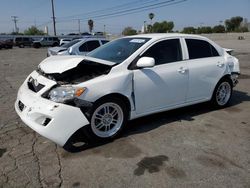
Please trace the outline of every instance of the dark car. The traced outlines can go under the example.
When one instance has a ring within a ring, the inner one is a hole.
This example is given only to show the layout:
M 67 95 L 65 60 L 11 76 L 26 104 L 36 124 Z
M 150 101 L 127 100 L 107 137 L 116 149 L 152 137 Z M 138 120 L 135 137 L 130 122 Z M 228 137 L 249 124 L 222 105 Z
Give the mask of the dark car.
M 14 40 L 14 45 L 19 47 L 22 48 L 26 46 L 30 46 L 31 47 L 33 43 L 34 39 L 33 39 L 30 37 L 16 37 Z
M 58 46 L 60 41 L 58 38 L 59 37 L 51 37 L 45 36 L 47 37 L 44 37 L 37 41 L 33 41 L 32 47 L 33 46 L 34 48 L 38 48 L 48 46 L 54 46 L 52 47 L 57 46 Z
M 9 49 L 13 48 L 13 39 L 6 39 L 1 41 L 0 42 L 0 50 L 2 48 Z

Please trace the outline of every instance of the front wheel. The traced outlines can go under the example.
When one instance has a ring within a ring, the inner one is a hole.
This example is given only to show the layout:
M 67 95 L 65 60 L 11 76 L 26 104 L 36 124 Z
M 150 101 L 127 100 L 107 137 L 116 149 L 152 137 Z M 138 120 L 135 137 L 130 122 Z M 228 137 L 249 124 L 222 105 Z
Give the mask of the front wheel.
M 128 119 L 128 111 L 126 110 L 126 106 L 124 102 L 123 101 L 119 99 L 113 98 L 114 99 L 109 99 L 103 100 L 97 103 L 93 108 L 90 119 L 90 125 L 86 126 L 84 129 L 84 135 L 90 142 L 97 141 L 107 141 L 112 139 L 116 137 L 120 134 L 126 123 Z
M 228 105 L 229 102 L 231 98 L 232 94 L 232 83 L 227 79 L 222 79 L 217 85 L 214 91 L 214 92 L 212 99 L 212 103 L 216 106 L 214 107 L 222 108 Z

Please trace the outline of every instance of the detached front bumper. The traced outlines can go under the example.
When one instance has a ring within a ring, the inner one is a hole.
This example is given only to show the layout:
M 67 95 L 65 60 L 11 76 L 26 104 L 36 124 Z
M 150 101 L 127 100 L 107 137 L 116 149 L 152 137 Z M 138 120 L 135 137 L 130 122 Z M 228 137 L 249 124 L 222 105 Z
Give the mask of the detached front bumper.
M 41 94 L 48 89 L 45 84 L 46 78 L 38 75 L 34 72 L 30 75 L 34 78 L 40 83 L 44 84 L 45 88 L 40 91 L 41 92 L 36 93 L 30 90 L 27 84 L 27 79 L 20 88 L 18 92 L 17 99 L 15 103 L 15 109 L 17 113 L 25 124 L 38 133 L 43 136 L 51 140 L 61 146 L 63 146 L 72 135 L 79 129 L 84 126 L 89 124 L 89 122 L 79 108 L 59 103 L 56 103 L 47 99 L 41 97 Z M 49 79 L 48 82 L 52 82 Z

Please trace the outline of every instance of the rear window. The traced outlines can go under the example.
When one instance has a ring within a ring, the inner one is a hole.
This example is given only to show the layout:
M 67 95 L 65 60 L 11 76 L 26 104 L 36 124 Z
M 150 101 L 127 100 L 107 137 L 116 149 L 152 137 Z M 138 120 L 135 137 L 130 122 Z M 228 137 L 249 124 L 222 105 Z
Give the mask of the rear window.
M 211 57 L 219 56 L 219 54 L 217 50 L 208 42 L 203 40 L 193 39 L 185 39 L 186 41 L 187 46 L 189 54 L 189 59 L 195 59 Z

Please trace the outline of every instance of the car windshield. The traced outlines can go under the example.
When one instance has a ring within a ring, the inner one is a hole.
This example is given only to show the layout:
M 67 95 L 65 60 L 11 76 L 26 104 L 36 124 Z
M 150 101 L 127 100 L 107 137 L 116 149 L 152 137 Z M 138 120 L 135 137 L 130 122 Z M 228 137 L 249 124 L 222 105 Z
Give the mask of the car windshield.
M 136 37 L 134 38 L 123 38 L 112 41 L 104 45 L 89 53 L 88 52 L 88 56 L 113 62 L 117 63 L 118 64 L 122 62 L 126 59 L 142 46 L 148 41 L 151 39 L 149 38 L 140 38 Z
M 71 41 L 62 45 L 61 47 L 68 48 L 81 41 L 79 40 L 75 40 Z

